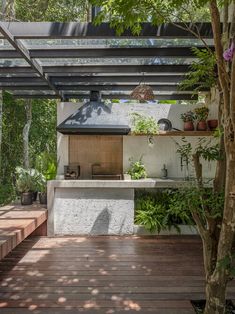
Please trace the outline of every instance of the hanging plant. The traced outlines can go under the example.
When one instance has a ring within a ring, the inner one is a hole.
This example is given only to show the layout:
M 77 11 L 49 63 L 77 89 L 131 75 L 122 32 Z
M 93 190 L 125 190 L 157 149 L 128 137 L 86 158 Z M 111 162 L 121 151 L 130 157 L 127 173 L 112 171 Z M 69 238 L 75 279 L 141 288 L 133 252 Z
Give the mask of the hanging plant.
M 133 99 L 141 101 L 149 101 L 154 100 L 154 95 L 153 90 L 149 85 L 141 84 L 140 84 L 130 93 L 132 94 L 130 94 Z

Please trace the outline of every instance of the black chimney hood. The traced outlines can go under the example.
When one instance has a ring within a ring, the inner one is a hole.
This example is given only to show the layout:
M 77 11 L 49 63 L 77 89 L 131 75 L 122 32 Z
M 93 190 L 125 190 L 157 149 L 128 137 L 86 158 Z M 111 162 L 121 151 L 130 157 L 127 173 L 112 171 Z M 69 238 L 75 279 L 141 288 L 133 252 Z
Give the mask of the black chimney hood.
M 131 130 L 130 126 L 121 123 L 116 115 L 112 113 L 111 107 L 103 103 L 100 98 L 100 93 L 92 90 L 90 97 L 90 101 L 86 103 L 64 121 L 56 128 L 58 132 L 67 135 L 123 135 L 127 135 Z

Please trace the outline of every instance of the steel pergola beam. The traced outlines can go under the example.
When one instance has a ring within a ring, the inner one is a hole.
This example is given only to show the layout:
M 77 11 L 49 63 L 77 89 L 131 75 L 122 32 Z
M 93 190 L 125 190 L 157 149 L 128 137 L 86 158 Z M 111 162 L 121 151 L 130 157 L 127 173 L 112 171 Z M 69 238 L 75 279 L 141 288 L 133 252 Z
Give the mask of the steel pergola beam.
M 129 37 L 146 38 L 154 38 L 158 37 L 165 38 L 195 38 L 195 36 L 185 28 L 188 28 L 194 31 L 199 31 L 201 37 L 208 38 L 213 38 L 211 23 L 177 23 L 180 27 L 170 24 L 165 24 L 158 26 L 154 26 L 149 23 L 143 23 L 141 32 L 137 35 L 133 35 L 131 31 L 129 30 L 124 31 L 122 35 L 117 36 L 115 29 L 110 27 L 109 23 L 102 23 L 101 25 L 97 26 L 91 23 L 67 22 L 69 23 L 57 22 L 3 22 L 4 27 L 8 29 L 11 34 L 16 38 L 29 39 L 43 39 L 72 38 L 115 38 Z
M 159 95 L 155 95 L 155 99 L 158 100 L 197 100 L 198 96 L 197 95 L 187 94 L 163 94 Z M 22 94 L 14 93 L 13 96 L 20 99 L 22 98 L 37 99 L 58 99 L 58 95 L 38 94 Z M 104 94 L 102 95 L 102 99 L 131 99 L 130 95 L 125 93 L 121 94 L 113 94 L 109 93 L 111 94 Z M 90 95 L 86 94 L 87 95 L 76 93 L 78 94 L 75 93 L 71 94 L 66 94 L 64 95 L 64 99 L 89 99 Z
M 135 87 L 135 86 L 139 84 L 134 85 L 76 85 L 57 85 L 55 86 L 59 89 L 58 90 L 63 91 L 63 94 L 67 92 L 64 91 L 80 91 L 78 92 L 87 91 L 92 91 L 90 90 L 97 91 L 132 91 Z M 39 90 L 50 90 L 50 88 L 46 85 L 19 85 L 15 86 L 13 85 L 9 85 L 7 86 L 0 86 L 1 89 L 8 90 L 30 90 L 34 91 Z M 175 92 L 180 90 L 178 85 L 149 85 L 152 87 L 153 91 L 160 92 Z M 190 93 L 194 93 L 193 88 L 186 90 Z M 209 91 L 206 89 L 200 89 L 200 91 Z
M 164 64 L 156 65 L 111 65 L 113 64 L 107 65 L 93 65 L 83 64 L 85 65 L 63 66 L 44 66 L 43 68 L 46 73 L 55 74 L 66 74 L 79 73 L 77 74 L 84 73 L 91 73 L 89 74 L 96 73 L 146 73 L 184 73 L 190 70 L 190 65 L 166 65 Z
M 114 47 L 106 48 L 90 48 L 78 47 L 74 48 L 70 47 L 66 48 L 53 48 L 43 47 L 39 49 L 29 49 L 29 56 L 32 58 L 97 58 L 160 58 L 172 58 L 176 57 L 189 58 L 195 58 L 194 54 L 191 47 L 187 46 L 183 47 L 153 47 L 128 47 L 112 48 Z M 18 58 L 22 57 L 18 51 L 14 50 L 0 50 L 0 58 Z M 196 47 L 200 50 L 206 49 L 204 47 Z M 214 51 L 214 46 L 209 48 Z
M 27 47 L 25 47 L 21 41 L 15 39 L 15 38 L 10 31 L 6 28 L 2 22 L 0 22 L 0 31 L 8 41 L 21 55 L 24 59 L 36 73 L 38 73 L 41 78 L 47 83 L 48 87 L 54 91 L 58 96 L 62 98 L 62 94 L 55 88 L 54 84 L 51 83 L 49 78 L 47 74 L 44 73 L 43 69 L 38 62 L 30 57 Z
M 129 74 L 136 73 L 140 74 L 147 73 L 156 73 L 160 74 L 164 73 L 173 74 L 179 74 L 188 72 L 190 69 L 190 65 L 164 65 L 166 64 L 160 65 L 88 65 L 87 64 L 80 66 L 43 66 L 44 73 L 49 73 L 53 76 L 61 76 L 77 74 L 78 75 L 82 73 L 90 74 L 101 73 L 131 73 Z M 4 66 L 0 68 L 0 73 L 5 73 L 9 74 L 13 73 L 17 74 L 18 73 L 31 73 L 29 74 L 35 73 L 35 70 L 30 67 L 20 66 Z
M 143 76 L 139 75 L 134 76 L 124 75 L 121 76 L 117 74 L 118 75 L 106 76 L 108 75 L 103 76 L 99 75 L 95 76 L 56 76 L 50 77 L 51 82 L 55 84 L 89 84 L 98 83 L 102 84 L 115 83 L 126 83 L 130 84 L 133 83 L 137 84 L 141 82 L 150 83 L 154 84 L 155 83 L 178 83 L 185 78 L 183 75 L 147 75 Z M 13 77 L 0 77 L 0 86 L 14 85 L 23 84 L 40 84 L 45 85 L 44 81 L 40 77 L 26 76 L 21 77 L 15 76 L 17 77 L 11 76 Z

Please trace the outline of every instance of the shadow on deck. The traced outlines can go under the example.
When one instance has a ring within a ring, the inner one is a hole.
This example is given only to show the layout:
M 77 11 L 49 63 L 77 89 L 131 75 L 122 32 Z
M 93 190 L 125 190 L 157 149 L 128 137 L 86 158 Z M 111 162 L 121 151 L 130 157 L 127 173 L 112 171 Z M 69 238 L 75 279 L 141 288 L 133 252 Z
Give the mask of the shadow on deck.
M 0 314 L 11 313 L 17 314 L 24 313 L 52 314 L 69 313 L 95 313 L 99 314 L 126 313 L 187 314 L 194 313 L 190 300 L 204 298 L 204 281 L 201 240 L 196 236 L 129 237 L 108 237 L 61 237 L 57 238 L 33 237 L 24 241 L 0 262 Z M 235 285 L 231 283 L 228 294 L 230 298 L 235 298 Z

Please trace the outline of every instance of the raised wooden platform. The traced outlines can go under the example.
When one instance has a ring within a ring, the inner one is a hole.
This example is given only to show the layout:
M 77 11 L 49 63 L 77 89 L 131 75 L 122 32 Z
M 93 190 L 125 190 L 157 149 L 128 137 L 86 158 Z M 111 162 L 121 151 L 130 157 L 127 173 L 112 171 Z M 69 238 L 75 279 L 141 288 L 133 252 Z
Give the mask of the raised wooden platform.
M 46 231 L 47 209 L 37 204 L 31 206 L 11 205 L 0 207 L 0 260 L 6 256 L 10 252 L 20 243 L 31 234 L 38 235 L 46 235 Z
M 204 278 L 201 240 L 196 236 L 163 236 L 159 237 L 90 237 L 30 238 L 24 241 L 0 263 L 0 314 L 7 314 L 67 314 L 83 313 L 96 314 L 113 314 L 117 313 L 140 314 L 150 313 L 159 314 L 195 314 L 190 302 L 191 299 L 204 299 Z M 235 298 L 235 285 L 232 281 L 228 290 L 228 298 Z

